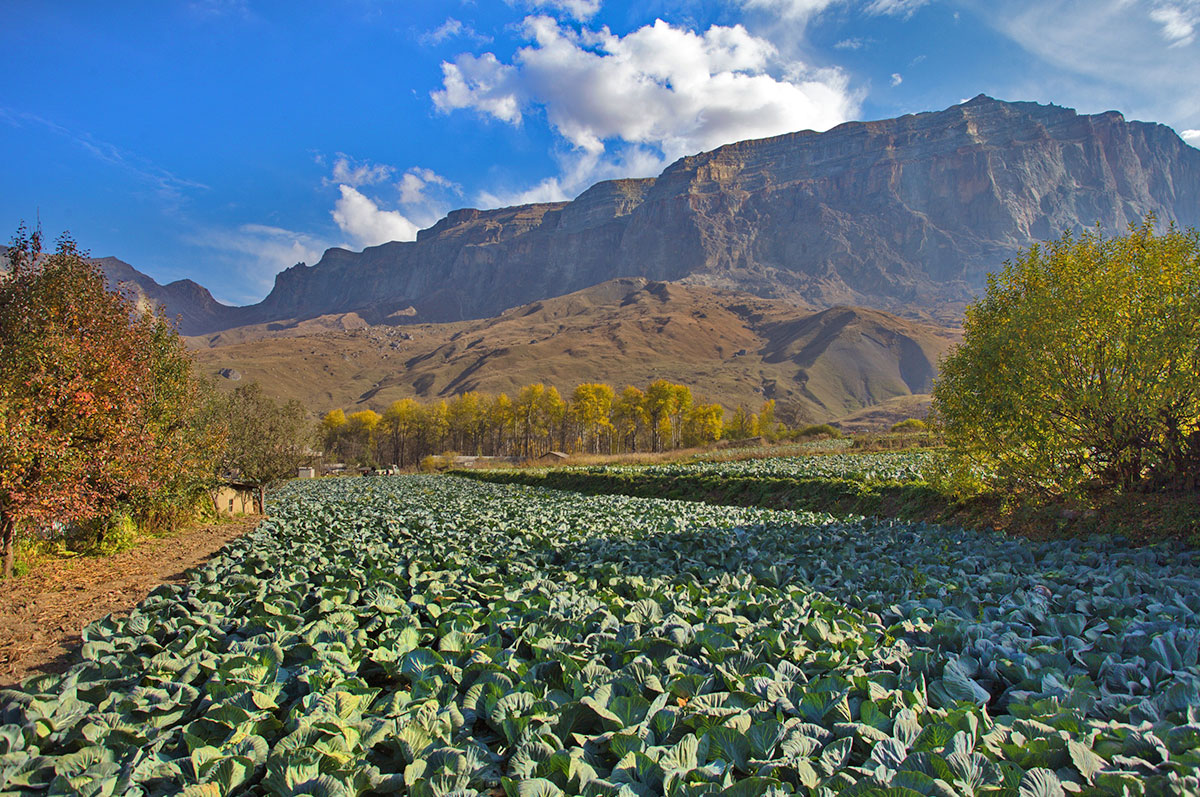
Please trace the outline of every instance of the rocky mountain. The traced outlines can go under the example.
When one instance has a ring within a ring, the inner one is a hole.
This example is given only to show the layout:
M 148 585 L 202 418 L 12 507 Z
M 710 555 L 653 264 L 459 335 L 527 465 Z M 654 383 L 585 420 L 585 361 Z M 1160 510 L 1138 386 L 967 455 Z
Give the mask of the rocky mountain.
M 168 316 L 177 320 L 181 333 L 187 335 L 198 334 L 208 330 L 226 328 L 235 325 L 239 309 L 218 303 L 206 288 L 189 279 L 179 280 L 163 285 L 125 262 L 114 257 L 92 259 L 104 274 L 111 288 L 122 292 L 133 300 L 140 308 L 152 305 L 162 308 Z
M 627 384 L 643 386 L 660 377 L 688 384 L 701 397 L 733 408 L 740 404 L 755 409 L 767 398 L 775 398 L 784 417 L 809 421 L 828 420 L 893 399 L 928 393 L 940 357 L 959 340 L 955 331 L 864 308 L 806 309 L 786 300 L 766 299 L 721 289 L 624 277 L 563 296 L 513 308 L 495 318 L 442 324 L 368 325 L 358 314 L 340 314 L 286 325 L 274 323 L 189 339 L 204 370 L 229 387 L 254 380 L 278 398 L 297 398 L 314 411 L 361 406 L 380 410 L 399 398 L 414 396 L 427 401 L 471 390 L 514 393 L 521 385 L 543 381 L 568 394 L 579 382 L 604 381 L 620 389 Z
M 271 294 L 260 304 L 226 313 L 206 309 L 194 317 L 212 331 L 243 324 L 310 318 L 353 311 L 373 322 L 401 313 L 407 322 L 487 318 L 508 308 L 620 277 L 641 277 L 736 289 L 820 306 L 867 305 L 914 317 L 953 321 L 985 284 L 985 275 L 1030 243 L 1097 224 L 1114 233 L 1148 213 L 1189 226 L 1200 226 L 1200 153 L 1163 125 L 1127 121 L 1116 111 L 1087 116 L 1059 106 L 1003 102 L 982 96 L 945 110 L 879 121 L 846 123 L 822 134 L 808 131 L 734 144 L 676 161 L 655 179 L 603 181 L 572 201 L 489 210 L 457 209 L 411 242 L 392 242 L 357 252 L 331 248 L 314 266 L 298 265 L 279 274 Z

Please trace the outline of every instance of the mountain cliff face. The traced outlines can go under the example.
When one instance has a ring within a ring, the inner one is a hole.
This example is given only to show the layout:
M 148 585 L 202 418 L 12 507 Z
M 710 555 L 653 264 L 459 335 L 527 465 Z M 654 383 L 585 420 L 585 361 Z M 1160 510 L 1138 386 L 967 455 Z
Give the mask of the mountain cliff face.
M 512 306 L 581 289 L 609 279 L 635 276 L 734 289 L 826 307 L 853 304 L 942 321 L 956 321 L 965 303 L 983 291 L 986 274 L 1033 242 L 1094 225 L 1114 234 L 1151 212 L 1186 226 L 1200 226 L 1200 154 L 1165 126 L 1124 120 L 1116 111 L 1088 116 L 1061 107 L 996 101 L 983 95 L 947 110 L 737 143 L 676 161 L 657 178 L 600 182 L 571 202 L 453 212 L 411 242 L 388 243 L 357 253 L 332 248 L 314 267 L 298 265 L 278 275 L 274 289 L 262 303 L 227 314 L 213 313 L 213 328 L 354 311 L 375 322 L 403 310 L 409 323 L 491 317 Z

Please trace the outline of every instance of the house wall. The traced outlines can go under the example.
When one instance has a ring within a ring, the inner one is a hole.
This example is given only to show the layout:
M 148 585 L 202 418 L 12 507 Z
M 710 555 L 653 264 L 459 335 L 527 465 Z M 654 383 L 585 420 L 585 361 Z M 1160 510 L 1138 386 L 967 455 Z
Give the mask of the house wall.
M 215 503 L 218 513 L 231 515 L 238 514 L 253 514 L 257 512 L 257 498 L 255 491 L 227 486 L 221 486 L 215 492 Z

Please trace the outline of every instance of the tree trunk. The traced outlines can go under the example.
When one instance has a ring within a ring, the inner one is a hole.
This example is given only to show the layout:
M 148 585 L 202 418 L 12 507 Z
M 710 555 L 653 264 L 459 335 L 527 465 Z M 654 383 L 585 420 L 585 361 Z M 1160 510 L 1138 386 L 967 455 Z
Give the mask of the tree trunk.
M 11 514 L 6 511 L 0 511 L 0 548 L 3 558 L 3 577 L 6 581 L 12 578 L 14 563 L 14 553 L 16 524 Z
M 258 505 L 259 513 L 265 515 L 265 497 L 266 489 L 265 485 L 259 485 L 258 490 L 259 498 Z

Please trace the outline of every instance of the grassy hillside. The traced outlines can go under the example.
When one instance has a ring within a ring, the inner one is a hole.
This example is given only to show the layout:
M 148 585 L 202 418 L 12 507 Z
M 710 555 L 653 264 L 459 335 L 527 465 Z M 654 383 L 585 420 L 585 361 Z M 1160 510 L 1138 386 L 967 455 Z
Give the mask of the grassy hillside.
M 524 384 L 541 381 L 567 390 L 584 381 L 644 385 L 660 377 L 690 385 L 699 397 L 733 407 L 742 404 L 755 410 L 766 398 L 776 398 L 783 417 L 806 421 L 834 419 L 897 398 L 927 393 L 939 358 L 958 340 L 958 331 L 907 320 L 880 311 L 858 308 L 835 308 L 816 313 L 787 302 L 700 287 L 622 278 L 562 297 L 513 308 L 494 319 L 446 324 L 418 324 L 370 325 L 354 314 L 331 316 L 291 325 L 261 325 L 190 340 L 205 370 L 213 374 L 231 368 L 245 380 L 259 380 L 274 397 L 299 399 L 315 411 L 359 405 L 377 409 L 408 395 L 430 400 L 472 390 L 513 392 Z

